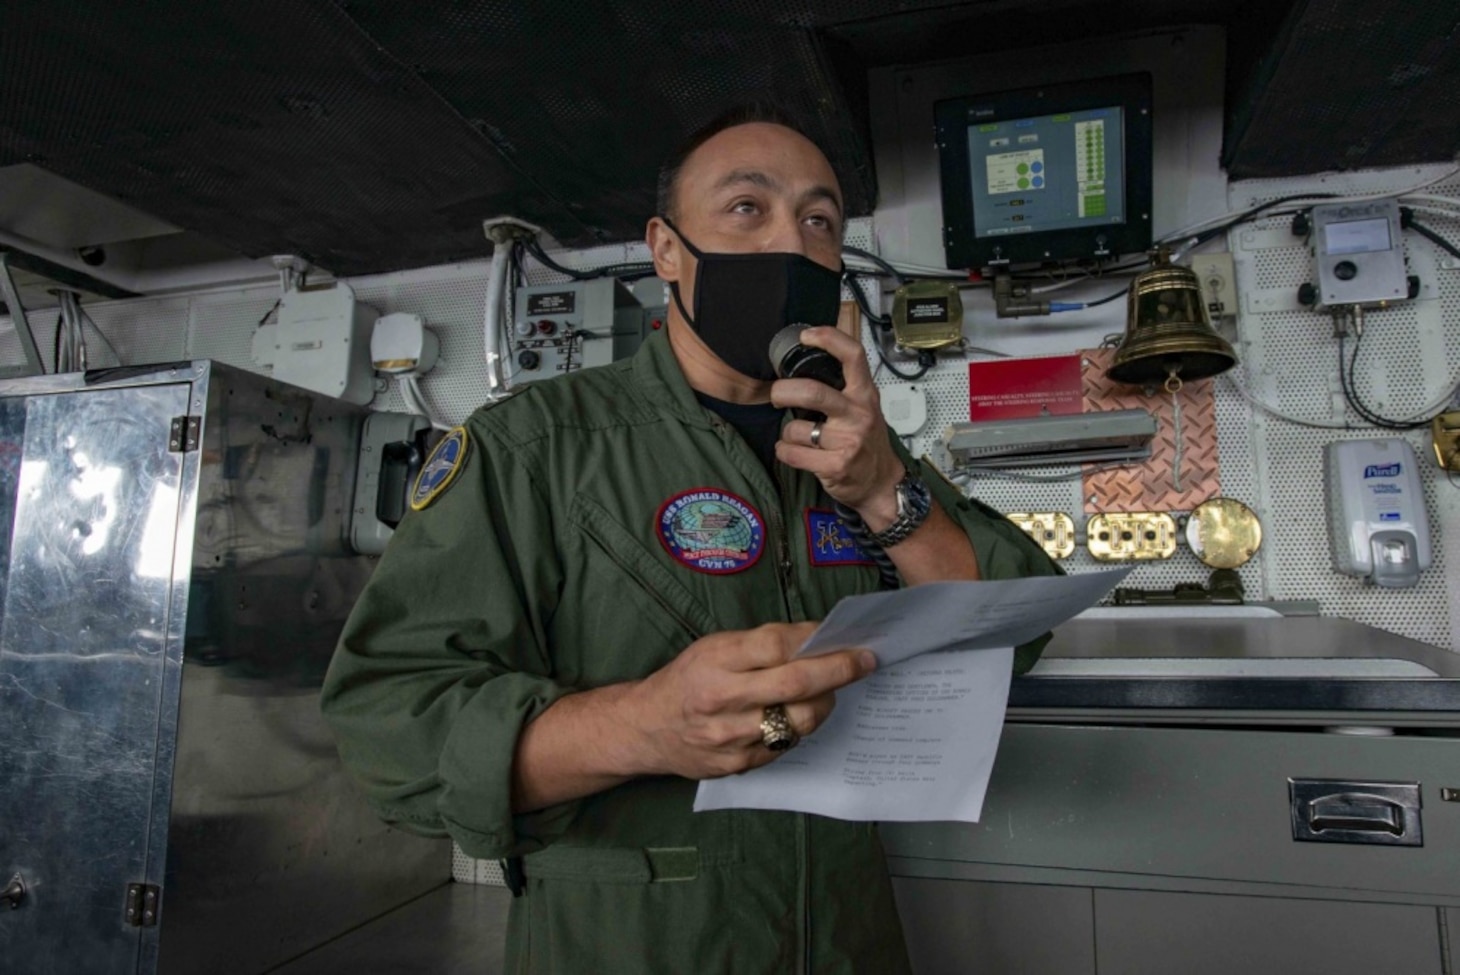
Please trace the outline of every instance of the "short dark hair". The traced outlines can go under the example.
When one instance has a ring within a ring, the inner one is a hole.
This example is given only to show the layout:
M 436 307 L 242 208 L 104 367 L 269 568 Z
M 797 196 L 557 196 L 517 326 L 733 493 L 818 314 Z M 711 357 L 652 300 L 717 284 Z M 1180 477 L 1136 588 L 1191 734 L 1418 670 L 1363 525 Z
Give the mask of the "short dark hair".
M 658 173 L 656 206 L 658 215 L 677 219 L 674 207 L 678 181 L 684 163 L 699 147 L 721 132 L 744 124 L 761 123 L 778 125 L 796 132 L 809 140 L 826 155 L 826 151 L 789 112 L 770 102 L 754 101 L 736 105 L 720 113 L 689 135 L 663 163 Z

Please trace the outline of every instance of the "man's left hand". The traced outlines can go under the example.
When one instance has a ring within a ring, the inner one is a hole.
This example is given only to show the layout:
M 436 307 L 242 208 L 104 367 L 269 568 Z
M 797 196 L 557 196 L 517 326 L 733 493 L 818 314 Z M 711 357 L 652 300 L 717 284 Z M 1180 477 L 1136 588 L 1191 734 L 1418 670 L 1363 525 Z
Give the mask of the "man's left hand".
M 781 408 L 799 408 L 824 414 L 817 446 L 812 443 L 814 422 L 794 419 L 785 425 L 775 450 L 779 461 L 814 474 L 831 497 L 858 512 L 874 531 L 892 523 L 897 515 L 895 487 L 905 472 L 902 463 L 891 447 L 880 405 L 880 398 L 861 344 L 834 327 L 818 327 L 806 329 L 799 338 L 803 345 L 824 349 L 840 361 L 846 382 L 842 392 L 812 379 L 782 379 L 771 386 L 772 403 Z

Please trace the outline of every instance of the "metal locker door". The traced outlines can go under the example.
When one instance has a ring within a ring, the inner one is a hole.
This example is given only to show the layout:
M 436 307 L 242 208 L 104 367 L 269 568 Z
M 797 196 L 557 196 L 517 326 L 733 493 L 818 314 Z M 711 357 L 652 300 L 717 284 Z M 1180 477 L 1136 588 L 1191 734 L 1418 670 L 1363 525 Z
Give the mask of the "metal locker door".
M 171 419 L 188 413 L 188 384 L 90 390 L 0 399 L 0 518 L 9 533 L 0 628 L 0 889 L 16 878 L 8 905 L 0 904 L 0 954 L 5 972 L 17 975 L 108 975 L 136 972 L 142 930 L 124 917 L 128 884 L 143 883 L 155 780 L 159 739 L 159 710 L 166 660 L 184 455 L 168 450 Z

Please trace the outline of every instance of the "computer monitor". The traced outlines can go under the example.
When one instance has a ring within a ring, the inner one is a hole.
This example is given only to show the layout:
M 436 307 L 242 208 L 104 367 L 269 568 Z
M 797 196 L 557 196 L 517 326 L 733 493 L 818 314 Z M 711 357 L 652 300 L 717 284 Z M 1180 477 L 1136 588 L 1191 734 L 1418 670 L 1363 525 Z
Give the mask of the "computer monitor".
M 1151 243 L 1152 159 L 1151 75 L 1136 74 L 944 100 L 935 105 L 937 143 L 940 155 L 945 255 L 948 268 L 995 268 L 1021 264 L 1107 259 L 1148 249 Z

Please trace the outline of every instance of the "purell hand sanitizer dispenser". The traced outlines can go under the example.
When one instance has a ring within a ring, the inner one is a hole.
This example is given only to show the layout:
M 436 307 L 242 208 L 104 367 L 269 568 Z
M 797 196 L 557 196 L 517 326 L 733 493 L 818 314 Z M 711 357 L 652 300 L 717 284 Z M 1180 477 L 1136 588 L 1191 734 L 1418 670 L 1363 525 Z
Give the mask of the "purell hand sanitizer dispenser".
M 1415 454 L 1407 441 L 1397 438 L 1333 442 L 1325 446 L 1324 461 L 1325 485 L 1329 518 L 1329 543 L 1335 572 L 1357 576 L 1384 588 L 1407 588 L 1417 585 L 1419 573 L 1429 567 L 1431 560 L 1429 529 Z

